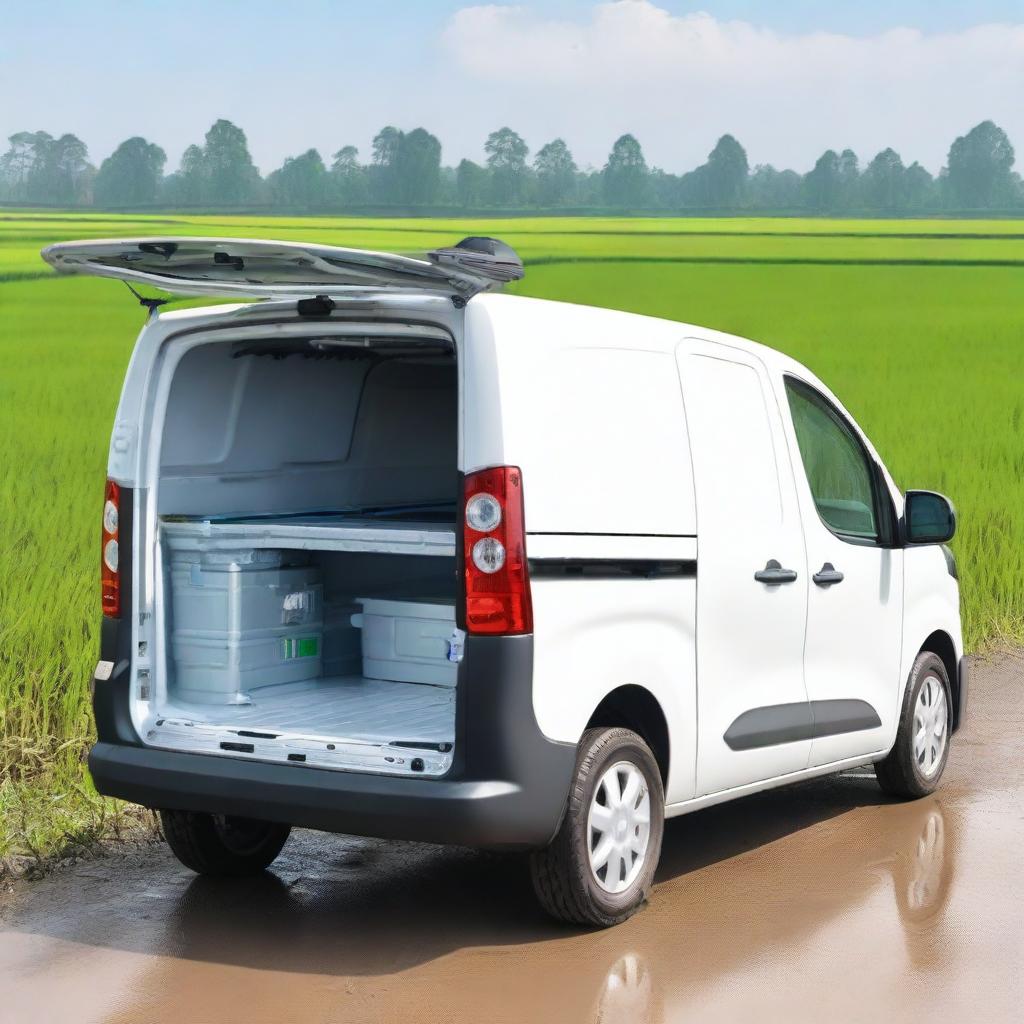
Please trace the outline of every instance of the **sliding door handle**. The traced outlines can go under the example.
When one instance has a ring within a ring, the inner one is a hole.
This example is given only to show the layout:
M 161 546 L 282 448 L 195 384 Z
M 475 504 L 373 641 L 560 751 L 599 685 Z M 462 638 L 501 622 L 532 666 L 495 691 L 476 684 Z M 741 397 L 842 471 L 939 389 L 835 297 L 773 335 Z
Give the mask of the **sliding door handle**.
M 812 576 L 813 582 L 819 586 L 826 587 L 835 584 L 841 583 L 844 579 L 844 574 L 835 569 L 831 562 L 825 562 L 821 569 Z
M 770 559 L 763 570 L 759 570 L 754 573 L 754 580 L 772 586 L 793 582 L 797 580 L 797 571 L 783 568 L 777 560 Z

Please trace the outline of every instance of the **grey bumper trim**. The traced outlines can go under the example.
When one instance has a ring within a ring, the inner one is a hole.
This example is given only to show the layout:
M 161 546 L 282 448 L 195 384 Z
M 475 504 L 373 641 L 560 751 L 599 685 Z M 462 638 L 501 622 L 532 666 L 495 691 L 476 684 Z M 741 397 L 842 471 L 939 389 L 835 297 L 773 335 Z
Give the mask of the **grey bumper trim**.
M 723 738 L 731 750 L 740 751 L 876 728 L 882 725 L 878 714 L 868 702 L 856 699 L 837 699 L 793 703 L 760 707 L 748 710 L 736 718 L 726 731 Z
M 971 669 L 970 659 L 966 656 L 960 658 L 958 665 L 958 674 L 956 698 L 956 705 L 954 709 L 954 717 L 950 732 L 956 732 L 964 724 L 969 696 Z

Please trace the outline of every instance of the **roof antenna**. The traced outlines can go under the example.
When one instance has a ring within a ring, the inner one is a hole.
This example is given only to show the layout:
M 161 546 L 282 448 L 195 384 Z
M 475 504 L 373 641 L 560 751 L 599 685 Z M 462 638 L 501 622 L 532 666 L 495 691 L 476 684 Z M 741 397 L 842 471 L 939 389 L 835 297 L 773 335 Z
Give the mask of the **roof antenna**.
M 129 281 L 123 279 L 123 282 L 129 290 L 135 297 L 141 305 L 148 309 L 150 318 L 156 316 L 158 308 L 163 305 L 168 304 L 171 300 L 164 298 L 149 298 L 142 295 L 133 287 Z

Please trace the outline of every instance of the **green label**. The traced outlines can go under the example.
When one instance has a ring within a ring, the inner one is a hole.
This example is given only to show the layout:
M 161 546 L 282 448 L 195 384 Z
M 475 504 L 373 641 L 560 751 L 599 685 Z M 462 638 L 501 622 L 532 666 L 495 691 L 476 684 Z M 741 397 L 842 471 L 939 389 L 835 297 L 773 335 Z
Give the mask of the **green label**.
M 287 660 L 318 656 L 320 648 L 320 637 L 312 636 L 310 637 L 286 638 L 282 639 L 282 659 Z

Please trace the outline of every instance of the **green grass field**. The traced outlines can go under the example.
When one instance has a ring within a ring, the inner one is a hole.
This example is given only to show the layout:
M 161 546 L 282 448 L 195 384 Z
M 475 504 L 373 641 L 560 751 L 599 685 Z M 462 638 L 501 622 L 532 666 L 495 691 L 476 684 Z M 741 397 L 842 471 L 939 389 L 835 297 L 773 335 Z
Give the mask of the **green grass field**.
M 81 761 L 89 737 L 88 682 L 98 647 L 98 533 L 108 438 L 121 380 L 143 313 L 120 284 L 107 281 L 52 278 L 37 254 L 43 244 L 73 238 L 183 233 L 297 239 L 412 253 L 474 233 L 498 235 L 517 248 L 527 261 L 526 279 L 514 289 L 525 294 L 615 307 L 711 326 L 754 338 L 794 355 L 825 379 L 868 431 L 901 487 L 937 488 L 953 497 L 961 514 L 955 546 L 961 571 L 968 648 L 1024 639 L 1024 223 L 1012 221 L 840 221 L 785 219 L 534 219 L 499 221 L 385 220 L 236 217 L 148 217 L 0 212 L 0 669 L 0 861 L 23 862 L 131 825 L 124 811 L 92 794 Z

